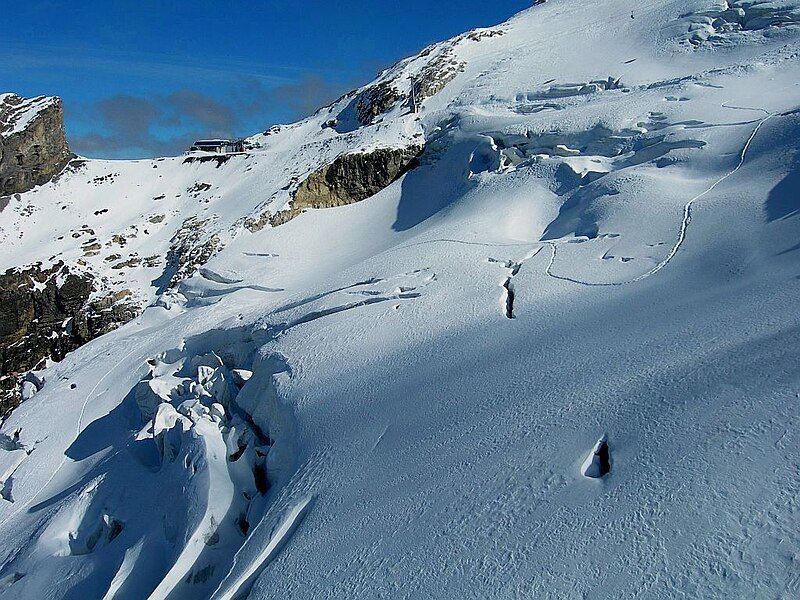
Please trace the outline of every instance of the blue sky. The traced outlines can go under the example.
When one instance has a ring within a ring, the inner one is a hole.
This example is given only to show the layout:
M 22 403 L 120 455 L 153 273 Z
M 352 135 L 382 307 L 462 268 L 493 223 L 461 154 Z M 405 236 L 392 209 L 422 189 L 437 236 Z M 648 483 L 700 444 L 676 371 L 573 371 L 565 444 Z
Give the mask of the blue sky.
M 61 96 L 65 101 L 68 137 L 74 150 L 87 156 L 121 158 L 141 157 L 180 152 L 190 138 L 211 135 L 244 136 L 261 130 L 272 124 L 297 119 L 374 77 L 377 71 L 437 40 L 442 40 L 474 27 L 494 25 L 532 4 L 531 0 L 461 0 L 439 1 L 424 0 L 254 1 L 248 2 L 119 0 L 64 2 L 57 0 L 33 0 L 9 3 L 0 22 L 0 91 L 12 91 L 27 96 L 44 94 Z

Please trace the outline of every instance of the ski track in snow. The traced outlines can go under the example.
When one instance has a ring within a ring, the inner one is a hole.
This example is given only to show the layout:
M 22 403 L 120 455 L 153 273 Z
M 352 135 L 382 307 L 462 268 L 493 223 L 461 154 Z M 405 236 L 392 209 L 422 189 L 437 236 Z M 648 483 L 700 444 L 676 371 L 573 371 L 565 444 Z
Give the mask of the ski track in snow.
M 664 259 L 647 272 L 628 280 L 617 282 L 590 282 L 554 273 L 553 269 L 559 244 L 555 242 L 545 242 L 551 248 L 551 257 L 545 269 L 545 274 L 552 278 L 584 286 L 597 287 L 618 287 L 633 284 L 644 280 L 654 275 L 670 263 L 682 246 L 686 238 L 692 215 L 692 210 L 694 203 L 713 191 L 719 185 L 739 171 L 745 162 L 748 150 L 760 129 L 766 122 L 777 115 L 760 108 L 752 109 L 741 107 L 729 107 L 730 108 L 749 110 L 757 110 L 765 112 L 767 116 L 760 120 L 747 139 L 741 151 L 738 163 L 734 168 L 715 181 L 706 189 L 692 198 L 685 204 L 678 238 L 670 251 Z
M 551 251 L 550 258 L 545 268 L 545 274 L 554 279 L 589 287 L 620 287 L 640 282 L 656 274 L 672 261 L 685 241 L 692 216 L 692 209 L 694 204 L 740 170 L 746 160 L 748 150 L 763 125 L 778 114 L 759 107 L 742 107 L 723 104 L 723 108 L 763 112 L 766 116 L 759 120 L 743 146 L 736 166 L 731 170 L 716 180 L 707 188 L 692 198 L 684 205 L 683 216 L 677 240 L 665 258 L 647 272 L 628 280 L 617 282 L 591 282 L 554 273 L 553 268 L 557 256 L 558 242 L 545 242 L 519 261 L 503 261 L 489 257 L 488 262 L 504 264 L 509 271 L 508 277 L 499 284 L 503 290 L 501 301 L 504 316 L 509 319 L 514 319 L 514 304 L 516 293 L 513 280 L 525 262 L 535 257 L 543 247 L 549 247 Z M 458 242 L 464 244 L 494 246 L 516 246 L 516 244 L 481 244 L 449 239 L 444 239 L 418 243 L 449 242 Z
M 425 240 L 409 244 L 398 246 L 389 250 L 392 252 L 423 245 L 441 243 L 450 243 L 463 245 L 487 247 L 521 247 L 528 246 L 528 243 L 512 243 L 514 244 L 504 243 L 480 242 L 463 240 L 448 238 L 440 238 L 442 239 Z
M 135 353 L 136 349 L 134 348 L 120 359 L 115 365 L 100 378 L 88 394 L 82 405 L 77 424 L 75 436 L 70 442 L 70 444 L 78 437 L 83 429 L 82 423 L 88 403 L 96 397 L 94 394 L 98 388 L 110 374 L 117 370 L 131 355 Z M 9 520 L 24 510 L 33 505 L 36 499 L 49 485 L 55 478 L 67 462 L 67 454 L 63 453 L 60 463 L 41 487 L 32 495 L 30 499 L 10 514 L 6 519 Z

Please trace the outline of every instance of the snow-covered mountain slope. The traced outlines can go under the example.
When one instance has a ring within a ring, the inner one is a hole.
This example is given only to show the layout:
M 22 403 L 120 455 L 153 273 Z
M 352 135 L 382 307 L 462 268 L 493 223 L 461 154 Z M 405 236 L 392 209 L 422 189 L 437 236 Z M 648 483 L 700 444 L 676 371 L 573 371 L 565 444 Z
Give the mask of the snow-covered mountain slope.
M 21 195 L 2 211 L 3 268 L 57 260 L 88 270 L 111 290 L 128 289 L 147 307 L 138 319 L 85 345 L 43 372 L 44 386 L 3 424 L 0 598 L 439 598 L 796 597 L 800 594 L 799 449 L 800 357 L 800 35 L 798 2 L 612 1 L 549 0 L 500 25 L 432 46 L 305 121 L 248 139 L 249 152 L 225 160 L 84 161 L 47 185 Z M 422 155 L 399 170 L 367 174 L 340 156 L 425 146 Z M 319 197 L 343 207 L 297 210 L 320 205 Z M 362 201 L 358 191 L 384 189 Z

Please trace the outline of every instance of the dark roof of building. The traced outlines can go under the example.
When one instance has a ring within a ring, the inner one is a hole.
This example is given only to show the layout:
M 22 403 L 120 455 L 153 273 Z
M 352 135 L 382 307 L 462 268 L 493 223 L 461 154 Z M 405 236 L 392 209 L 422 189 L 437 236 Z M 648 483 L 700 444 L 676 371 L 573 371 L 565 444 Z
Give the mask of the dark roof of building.
M 198 146 L 216 146 L 230 144 L 236 143 L 234 141 L 225 139 L 208 139 L 206 140 L 199 140 L 195 141 L 193 145 Z

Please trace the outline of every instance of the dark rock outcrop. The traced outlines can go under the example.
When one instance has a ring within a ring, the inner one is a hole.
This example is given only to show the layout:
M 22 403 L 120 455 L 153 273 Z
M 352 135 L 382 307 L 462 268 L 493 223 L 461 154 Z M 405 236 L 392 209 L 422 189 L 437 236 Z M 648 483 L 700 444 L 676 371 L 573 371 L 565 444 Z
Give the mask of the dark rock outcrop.
M 433 96 L 439 92 L 460 73 L 464 70 L 466 65 L 456 59 L 453 50 L 448 48 L 429 60 L 414 80 L 412 84 L 414 101 L 418 107 L 426 99 Z
M 49 181 L 63 169 L 73 156 L 70 151 L 65 137 L 62 101 L 58 98 L 41 96 L 29 100 L 13 94 L 0 94 L 0 196 L 24 192 Z
M 292 210 L 297 211 L 307 208 L 322 208 L 346 205 L 363 200 L 379 192 L 416 165 L 424 147 L 419 145 L 414 145 L 401 148 L 380 148 L 371 152 L 344 154 L 338 157 L 331 163 L 314 172 L 299 185 L 293 196 Z
M 359 94 L 356 100 L 355 108 L 358 120 L 363 125 L 367 125 L 372 124 L 375 119 L 387 112 L 399 101 L 406 97 L 400 94 L 391 82 L 382 82 L 382 83 L 369 87 Z
M 159 284 L 158 294 L 173 286 L 175 286 L 181 281 L 191 276 L 200 265 L 204 264 L 222 248 L 220 236 L 216 233 L 208 234 L 209 226 L 214 220 L 214 216 L 203 220 L 194 215 L 185 219 L 181 226 L 170 241 L 170 247 L 167 253 L 164 273 Z
M 131 293 L 125 290 L 90 301 L 94 286 L 91 275 L 72 273 L 62 262 L 45 269 L 38 265 L 23 269 L 10 269 L 0 276 L 0 415 L 5 414 L 19 403 L 18 385 L 20 375 L 31 369 L 41 367 L 45 359 L 60 360 L 70 351 L 134 318 L 139 312 L 138 306 L 127 299 Z

